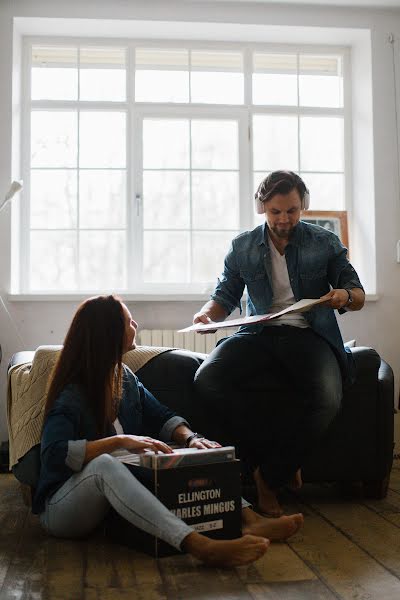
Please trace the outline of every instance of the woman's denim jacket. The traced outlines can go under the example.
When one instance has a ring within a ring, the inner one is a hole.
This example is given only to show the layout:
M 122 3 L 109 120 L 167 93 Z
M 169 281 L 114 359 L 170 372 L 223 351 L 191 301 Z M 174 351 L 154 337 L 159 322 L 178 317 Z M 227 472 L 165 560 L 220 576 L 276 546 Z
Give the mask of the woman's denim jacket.
M 292 290 L 296 301 L 305 298 L 318 298 L 329 292 L 331 288 L 342 289 L 363 288 L 356 272 L 348 260 L 347 251 L 335 234 L 321 227 L 300 221 L 294 230 L 285 250 L 286 261 Z M 266 240 L 268 229 L 266 223 L 249 232 L 244 232 L 235 238 L 225 259 L 224 270 L 211 297 L 215 301 L 224 307 L 229 314 L 238 306 L 241 312 L 241 300 L 245 287 L 247 287 L 247 316 L 269 313 L 273 298 L 273 293 L 271 277 L 271 259 L 269 246 Z M 313 330 L 329 342 L 337 357 L 345 380 L 352 381 L 354 374 L 354 365 L 350 350 L 344 348 L 342 337 L 333 310 L 326 307 L 316 307 L 303 314 Z M 259 324 L 241 327 L 240 333 L 259 333 L 263 326 Z
M 80 385 L 70 384 L 58 396 L 44 423 L 41 445 L 41 464 L 40 475 L 33 502 L 33 512 L 39 513 L 44 510 L 45 500 L 76 472 L 82 471 L 86 448 L 86 441 L 97 439 L 95 420 L 86 403 L 84 393 Z M 179 425 L 187 422 L 167 407 L 158 402 L 150 392 L 146 390 L 129 368 L 123 364 L 123 390 L 118 412 L 118 418 L 125 434 L 146 435 L 169 442 L 173 431 Z M 110 435 L 115 434 L 115 430 L 110 431 Z

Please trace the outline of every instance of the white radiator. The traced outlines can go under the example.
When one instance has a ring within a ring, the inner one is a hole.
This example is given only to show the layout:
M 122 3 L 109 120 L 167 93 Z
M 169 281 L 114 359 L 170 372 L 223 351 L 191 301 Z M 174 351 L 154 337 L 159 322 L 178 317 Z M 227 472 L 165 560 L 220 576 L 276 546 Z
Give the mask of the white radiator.
M 174 330 L 152 330 L 146 329 L 138 331 L 138 344 L 148 346 L 162 346 L 185 349 L 203 353 L 209 353 L 215 348 L 217 341 L 234 333 L 237 328 L 225 328 L 217 330 L 215 333 L 205 334 L 201 334 L 193 332 L 179 333 Z

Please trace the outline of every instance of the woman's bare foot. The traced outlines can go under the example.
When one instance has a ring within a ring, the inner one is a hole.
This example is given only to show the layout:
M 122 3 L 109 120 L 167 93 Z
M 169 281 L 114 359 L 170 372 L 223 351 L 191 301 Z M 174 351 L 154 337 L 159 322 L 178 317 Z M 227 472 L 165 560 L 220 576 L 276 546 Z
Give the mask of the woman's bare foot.
M 269 545 L 269 540 L 263 537 L 251 535 L 244 535 L 243 537 L 233 540 L 213 540 L 194 531 L 186 537 L 181 545 L 183 549 L 194 556 L 205 564 L 211 566 L 228 567 L 232 567 L 249 564 L 260 558 L 265 554 Z
M 271 490 L 263 478 L 260 471 L 259 467 L 257 467 L 253 474 L 258 496 L 258 511 L 262 514 L 269 517 L 277 518 L 283 515 L 283 511 L 279 503 L 275 492 Z
M 243 533 L 266 537 L 272 541 L 281 541 L 285 540 L 296 533 L 304 523 L 304 516 L 300 513 L 287 516 L 282 516 L 278 518 L 266 518 L 259 515 L 247 507 L 242 510 Z

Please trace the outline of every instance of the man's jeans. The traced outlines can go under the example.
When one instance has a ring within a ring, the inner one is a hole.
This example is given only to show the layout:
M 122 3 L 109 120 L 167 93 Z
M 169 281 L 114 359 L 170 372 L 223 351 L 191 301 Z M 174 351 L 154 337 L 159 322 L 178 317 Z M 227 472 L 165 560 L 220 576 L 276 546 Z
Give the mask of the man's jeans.
M 258 465 L 267 484 L 274 490 L 290 481 L 307 456 L 316 449 L 318 442 L 340 409 L 342 394 L 342 379 L 337 359 L 329 344 L 311 329 L 283 325 L 264 327 L 260 334 L 238 333 L 220 342 L 196 373 L 195 384 L 198 401 L 212 418 L 208 433 L 222 442 L 236 445 L 239 455 L 253 469 Z M 268 381 L 270 377 L 292 387 L 293 395 L 289 405 L 283 406 L 278 391 L 269 395 Z M 264 373 L 265 387 L 262 391 L 251 389 L 251 380 L 256 376 L 260 380 L 260 373 Z

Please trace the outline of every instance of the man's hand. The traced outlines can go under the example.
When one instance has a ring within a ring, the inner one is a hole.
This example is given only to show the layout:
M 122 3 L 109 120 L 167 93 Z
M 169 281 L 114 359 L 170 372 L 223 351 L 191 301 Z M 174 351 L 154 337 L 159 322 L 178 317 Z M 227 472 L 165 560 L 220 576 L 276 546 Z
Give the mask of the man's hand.
M 214 323 L 206 313 L 200 311 L 200 312 L 196 313 L 193 318 L 193 324 L 202 323 L 207 324 Z M 210 331 L 206 331 L 202 332 L 202 331 L 196 333 L 206 334 L 209 333 L 215 333 L 216 330 L 212 330 Z
M 320 298 L 326 300 L 326 302 L 324 302 L 323 306 L 327 306 L 334 309 L 338 309 L 342 308 L 346 306 L 346 310 L 356 311 L 360 310 L 364 306 L 365 300 L 365 295 L 364 291 L 360 288 L 354 288 L 350 289 L 352 297 L 352 302 L 348 305 L 349 295 L 346 289 L 333 289 L 327 294 Z
M 193 324 L 200 323 L 209 324 L 211 323 L 224 321 L 228 314 L 222 305 L 219 304 L 213 300 L 210 300 L 202 307 L 200 311 L 195 314 L 193 318 Z M 204 334 L 209 333 L 213 333 L 217 330 L 210 330 L 212 331 L 198 332 Z

